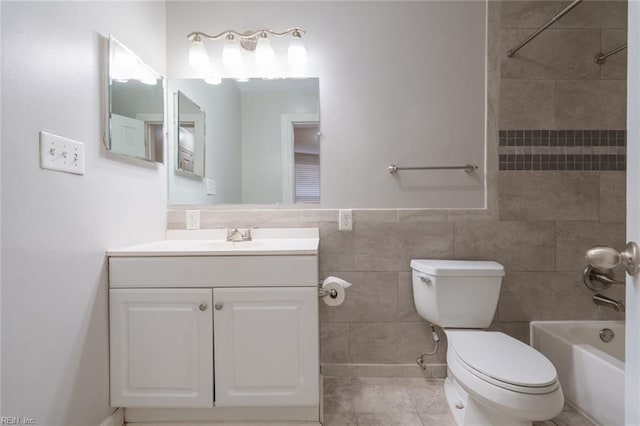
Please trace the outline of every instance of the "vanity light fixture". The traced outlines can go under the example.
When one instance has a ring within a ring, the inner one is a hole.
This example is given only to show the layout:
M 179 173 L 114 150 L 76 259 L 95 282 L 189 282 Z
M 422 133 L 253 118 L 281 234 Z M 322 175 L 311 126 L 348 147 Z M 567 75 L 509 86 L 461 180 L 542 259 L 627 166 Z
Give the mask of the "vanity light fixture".
M 193 38 L 189 53 L 189 63 L 191 67 L 198 68 L 204 68 L 208 67 L 209 63 L 209 59 L 208 54 L 204 46 L 201 38 L 197 35 Z
M 222 64 L 237 76 L 237 80 L 245 80 L 247 75 L 243 58 L 243 50 L 249 52 L 255 52 L 255 74 L 260 77 L 267 78 L 275 78 L 278 74 L 278 66 L 275 53 L 270 41 L 269 36 L 291 36 L 287 57 L 289 66 L 298 74 L 306 62 L 306 49 L 301 37 L 306 31 L 298 26 L 281 32 L 265 29 L 241 33 L 233 30 L 225 31 L 215 35 L 211 35 L 197 31 L 191 33 L 186 36 L 191 42 L 189 54 L 189 65 L 207 74 L 210 61 L 202 39 L 217 40 L 225 39 L 222 51 Z

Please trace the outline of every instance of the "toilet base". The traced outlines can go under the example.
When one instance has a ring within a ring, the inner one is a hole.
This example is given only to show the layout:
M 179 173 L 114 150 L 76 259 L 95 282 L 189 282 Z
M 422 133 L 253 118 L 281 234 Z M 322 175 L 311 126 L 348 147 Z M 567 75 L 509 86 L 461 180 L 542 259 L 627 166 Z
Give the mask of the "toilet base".
M 532 422 L 523 421 L 506 415 L 496 410 L 486 406 L 471 398 L 467 392 L 461 388 L 452 376 L 451 372 L 448 370 L 448 376 L 444 384 L 445 394 L 449 409 L 455 421 L 457 426 L 531 426 Z

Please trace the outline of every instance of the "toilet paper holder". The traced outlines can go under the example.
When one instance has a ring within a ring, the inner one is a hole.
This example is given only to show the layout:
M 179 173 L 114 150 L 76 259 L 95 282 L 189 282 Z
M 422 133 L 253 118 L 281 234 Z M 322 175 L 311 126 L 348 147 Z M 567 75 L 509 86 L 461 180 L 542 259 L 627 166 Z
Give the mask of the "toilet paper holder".
M 320 287 L 318 290 L 319 294 L 318 295 L 319 299 L 324 297 L 329 296 L 334 299 L 337 298 L 338 294 L 336 290 L 334 289 L 330 289 L 328 290 L 324 288 Z M 322 282 L 320 282 L 321 286 Z

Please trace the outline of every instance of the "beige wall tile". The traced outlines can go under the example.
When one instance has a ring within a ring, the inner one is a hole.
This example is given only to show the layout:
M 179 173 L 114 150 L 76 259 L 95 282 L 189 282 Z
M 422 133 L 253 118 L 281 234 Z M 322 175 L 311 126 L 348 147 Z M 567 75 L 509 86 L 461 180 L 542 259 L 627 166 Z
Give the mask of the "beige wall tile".
M 186 215 L 185 210 L 167 210 L 167 229 L 186 229 Z
M 386 210 L 353 210 L 353 218 L 354 222 L 398 222 L 398 215 L 397 210 L 393 209 Z
M 448 214 L 449 210 L 437 210 L 433 209 L 429 210 L 421 209 L 399 209 L 398 212 L 398 220 L 401 222 L 444 222 L 448 221 Z
M 252 210 L 248 211 L 244 210 L 235 211 L 217 210 L 201 210 L 200 214 L 201 228 L 232 227 L 310 227 L 309 223 L 302 225 L 299 224 L 299 210 Z
M 416 322 L 356 322 L 350 324 L 350 337 L 349 362 L 362 363 L 387 363 L 392 364 L 413 363 L 420 354 L 433 349 L 433 341 L 427 324 Z M 439 361 L 443 363 L 445 356 L 444 344 L 439 354 Z
M 348 361 L 348 344 L 349 338 L 348 323 L 328 322 L 321 322 L 320 327 L 320 362 L 325 363 L 343 363 Z
M 319 223 L 330 222 L 338 222 L 338 210 L 317 210 L 299 210 L 299 218 L 301 222 L 315 222 Z
M 425 321 L 417 312 L 415 306 L 413 297 L 412 272 L 400 272 L 398 275 L 398 315 L 397 319 L 400 321 Z
M 499 208 L 501 220 L 598 220 L 599 214 L 599 177 L 598 172 L 516 172 L 511 171 L 499 173 Z
M 503 51 L 501 57 L 501 78 L 534 79 L 596 79 L 600 77 L 600 66 L 593 62 L 594 53 L 600 50 L 600 29 L 547 30 L 541 34 L 511 57 L 507 56 L 506 52 L 531 34 L 532 30 L 510 29 L 503 29 L 501 33 L 501 45 Z
M 493 221 L 498 220 L 497 209 L 497 204 L 494 209 L 488 208 L 489 209 L 467 210 L 449 210 L 448 217 L 450 221 L 460 222 L 473 221 Z M 497 185 L 497 178 L 498 172 L 495 173 L 496 180 L 494 185 L 495 189 L 496 199 L 498 194 Z
M 502 332 L 523 342 L 529 345 L 529 337 L 530 333 L 529 326 L 529 322 L 494 322 L 489 329 L 490 330 Z
M 586 81 L 566 80 L 556 82 L 556 128 L 561 129 L 626 129 L 626 81 L 620 80 L 590 80 Z
M 335 223 L 320 223 L 319 230 L 320 230 L 319 261 L 320 271 L 354 271 L 354 250 L 355 236 L 353 231 L 344 232 L 338 230 L 338 225 L 336 221 Z
M 545 24 L 556 14 L 556 2 L 552 1 L 503 1 L 501 7 L 501 19 L 500 24 L 502 28 L 523 28 L 536 29 Z
M 554 222 L 468 222 L 455 224 L 455 259 L 482 260 L 492 260 L 501 263 L 509 273 L 513 271 L 550 271 L 554 270 L 555 257 Z
M 346 290 L 346 296 L 343 305 L 332 307 L 321 302 L 320 315 L 321 321 L 396 321 L 398 314 L 398 288 L 397 273 L 393 272 L 342 272 L 338 273 L 329 272 L 325 275 L 336 275 L 354 284 Z
M 626 172 L 600 172 L 600 221 L 615 221 L 624 222 L 626 219 Z
M 571 271 L 582 272 L 586 265 L 584 257 L 587 250 L 593 246 L 600 245 L 614 247 L 621 250 L 626 242 L 625 229 L 625 222 L 610 222 L 606 223 L 594 222 L 558 222 L 556 229 L 556 270 L 561 271 Z
M 453 254 L 453 222 L 396 223 L 386 223 L 356 222 L 354 226 L 355 238 L 355 269 L 359 271 L 408 271 L 410 260 L 414 258 L 450 258 Z
M 601 79 L 626 79 L 627 63 L 627 49 L 608 57 L 605 62 L 601 66 Z M 603 29 L 601 36 L 601 53 L 605 53 L 609 52 L 625 43 L 627 39 L 626 29 Z
M 551 80 L 524 80 L 502 79 L 500 89 L 500 115 L 499 122 L 500 129 L 547 129 L 554 128 L 554 122 L 555 82 Z
M 577 6 L 569 13 L 557 21 L 558 28 L 627 28 L 627 1 L 586 1 Z M 567 6 L 570 2 L 557 2 L 558 11 Z
M 597 318 L 598 312 L 596 305 L 591 301 L 592 293 L 583 285 L 581 273 L 577 272 L 516 272 L 507 274 L 504 280 L 500 300 L 498 318 L 499 322 L 511 322 L 541 320 L 577 320 Z

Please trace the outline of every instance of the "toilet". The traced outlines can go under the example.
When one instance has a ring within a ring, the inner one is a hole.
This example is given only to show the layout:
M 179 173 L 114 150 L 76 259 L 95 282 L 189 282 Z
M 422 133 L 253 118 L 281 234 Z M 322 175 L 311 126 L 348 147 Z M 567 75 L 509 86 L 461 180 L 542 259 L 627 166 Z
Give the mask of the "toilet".
M 482 330 L 490 326 L 497 306 L 504 269 L 498 262 L 413 259 L 411 263 L 414 301 L 417 311 L 421 317 L 433 324 L 443 328 L 448 340 L 447 361 L 447 378 L 445 382 L 445 393 L 449 408 L 457 425 L 531 425 L 533 421 L 549 420 L 562 412 L 564 399 L 555 368 L 547 358 L 533 348 L 503 333 Z

